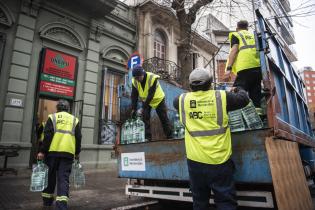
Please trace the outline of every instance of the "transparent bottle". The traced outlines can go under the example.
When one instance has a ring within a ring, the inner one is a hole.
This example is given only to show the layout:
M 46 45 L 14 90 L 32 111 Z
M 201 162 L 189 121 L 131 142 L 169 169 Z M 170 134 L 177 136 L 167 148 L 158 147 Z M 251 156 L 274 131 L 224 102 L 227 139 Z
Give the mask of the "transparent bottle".
M 242 114 L 249 129 L 261 129 L 263 126 L 263 121 L 262 123 L 261 119 L 257 113 L 255 107 L 251 101 L 247 106 L 242 109 Z
M 80 164 L 79 160 L 74 160 L 73 167 L 72 166 L 73 174 L 73 185 L 75 188 L 79 188 L 84 186 L 85 184 L 85 176 L 82 165 Z
M 39 192 L 44 190 L 48 185 L 48 166 L 45 164 L 44 164 L 42 160 L 38 161 L 36 166 L 34 167 L 32 171 L 31 180 L 30 191 L 35 192 Z
M 135 131 L 134 120 L 131 119 L 129 125 L 129 134 L 130 138 L 129 136 L 130 140 L 129 143 L 134 143 Z
M 120 144 L 126 144 L 126 143 L 125 140 L 126 142 L 125 135 L 126 137 L 125 132 L 126 134 L 125 125 L 127 123 L 124 123 L 121 128 L 120 139 Z
M 134 124 L 135 124 L 135 142 L 137 143 L 141 142 L 140 139 L 140 135 L 139 128 L 140 130 L 139 125 L 138 116 L 137 118 Z
M 185 130 L 183 126 L 180 121 L 179 116 L 180 115 L 176 114 L 173 122 L 173 138 L 175 139 L 179 139 L 184 138 L 184 130 Z
M 125 144 L 129 144 L 131 140 L 130 135 L 130 123 L 128 119 L 125 123 L 125 129 L 124 136 Z
M 137 142 L 145 142 L 145 125 L 143 121 L 142 121 L 140 116 L 137 116 L 136 125 L 137 123 Z

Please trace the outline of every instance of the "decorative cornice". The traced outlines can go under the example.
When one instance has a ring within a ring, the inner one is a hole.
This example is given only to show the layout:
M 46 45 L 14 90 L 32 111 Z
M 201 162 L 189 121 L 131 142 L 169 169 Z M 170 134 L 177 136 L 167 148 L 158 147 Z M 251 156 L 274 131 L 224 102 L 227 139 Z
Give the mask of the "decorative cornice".
M 106 59 L 113 62 L 117 63 L 121 65 L 125 65 L 125 62 L 128 60 L 129 54 L 126 50 L 119 46 L 113 45 L 115 46 L 107 47 L 109 48 L 105 48 L 101 51 L 101 55 L 103 59 Z M 120 59 L 112 56 L 116 54 L 121 58 L 123 59 Z
M 12 12 L 11 11 L 3 2 L 0 2 L 0 24 L 2 25 L 6 25 L 4 26 L 10 27 L 14 24 L 15 20 L 15 19 Z
M 41 0 L 22 0 L 21 8 L 22 12 L 30 16 L 37 17 L 41 2 Z
M 86 46 L 82 38 L 79 33 L 75 31 L 72 27 L 64 23 L 60 22 L 53 22 L 45 25 L 41 27 L 39 31 L 40 35 L 41 38 L 53 41 L 66 46 L 82 51 L 86 48 Z

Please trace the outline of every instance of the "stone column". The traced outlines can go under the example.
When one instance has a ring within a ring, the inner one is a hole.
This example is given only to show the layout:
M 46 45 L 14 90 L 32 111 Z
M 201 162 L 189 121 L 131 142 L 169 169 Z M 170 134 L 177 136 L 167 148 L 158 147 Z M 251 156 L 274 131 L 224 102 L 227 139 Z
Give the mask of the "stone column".
M 145 44 L 144 49 L 146 49 L 145 58 L 146 59 L 152 58 L 154 54 L 153 51 L 153 38 L 152 25 L 151 13 L 150 12 L 146 12 L 144 18 L 144 36 Z
M 6 142 L 20 142 L 22 138 L 21 136 L 24 117 L 26 112 L 25 108 L 28 83 L 32 53 L 34 34 L 35 29 L 37 12 L 39 7 L 37 1 L 33 1 L 31 5 L 29 0 L 26 0 L 22 2 L 21 12 L 19 15 L 17 25 L 17 29 L 14 42 L 12 55 L 9 79 L 6 97 L 6 102 L 4 110 L 4 116 L 2 130 L 1 141 Z M 22 139 L 30 139 L 30 137 Z M 32 125 L 32 122 L 28 123 Z
M 97 34 L 97 29 L 93 26 L 90 33 L 90 37 L 88 41 L 88 45 L 86 61 L 86 67 L 84 80 L 83 101 L 83 109 L 82 126 L 83 144 L 92 144 L 96 141 L 93 140 L 95 129 L 96 102 L 97 86 L 97 77 L 99 69 L 99 61 L 100 53 L 99 55 L 100 45 Z

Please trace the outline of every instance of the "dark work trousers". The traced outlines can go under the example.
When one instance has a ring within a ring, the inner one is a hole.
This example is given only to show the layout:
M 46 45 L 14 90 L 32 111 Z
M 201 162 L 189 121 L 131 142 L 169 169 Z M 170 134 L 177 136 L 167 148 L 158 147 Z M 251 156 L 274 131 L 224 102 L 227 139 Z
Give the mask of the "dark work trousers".
M 44 189 L 42 194 L 44 207 L 45 206 L 51 206 L 53 202 L 53 196 L 55 188 L 56 182 L 57 180 L 57 189 L 56 206 L 55 210 L 64 210 L 68 209 L 67 204 L 68 199 L 69 195 L 69 178 L 71 171 L 73 161 L 74 160 L 70 158 L 58 157 L 53 157 L 48 155 L 48 156 L 45 160 L 45 162 L 49 168 L 48 177 L 48 185 L 46 189 Z
M 243 70 L 237 73 L 237 75 L 233 85 L 233 87 L 239 87 L 243 89 L 248 92 L 250 100 L 251 99 L 252 100 L 255 107 L 261 107 L 261 98 L 262 100 L 261 85 L 262 76 L 261 72 L 260 67 L 256 68 L 252 68 L 247 70 Z
M 189 173 L 190 183 L 190 187 L 192 192 L 193 198 L 193 210 L 209 210 L 210 206 L 209 202 L 211 191 L 212 190 L 214 194 L 214 200 L 217 210 L 233 210 L 237 209 L 236 194 L 233 178 L 233 174 L 235 170 L 234 164 L 232 160 L 229 160 L 222 164 L 216 165 L 207 164 L 201 163 L 187 159 Z
M 158 116 L 161 122 L 163 128 L 164 134 L 165 134 L 167 138 L 171 138 L 172 134 L 171 125 L 168 118 L 167 113 L 167 108 L 165 104 L 165 99 L 163 99 L 157 107 L 156 110 Z M 143 110 L 143 120 L 145 124 L 145 138 L 149 140 L 151 140 L 152 135 L 151 134 L 150 126 L 151 108 L 150 106 L 146 106 Z

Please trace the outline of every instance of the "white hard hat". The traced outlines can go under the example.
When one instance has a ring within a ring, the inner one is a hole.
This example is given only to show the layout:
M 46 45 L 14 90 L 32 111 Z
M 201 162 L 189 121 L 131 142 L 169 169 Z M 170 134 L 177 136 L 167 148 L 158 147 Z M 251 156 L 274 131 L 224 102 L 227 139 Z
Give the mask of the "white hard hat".
M 189 78 L 189 84 L 192 85 L 196 86 L 205 84 L 207 82 L 212 81 L 212 78 L 209 71 L 205 69 L 201 68 L 196 68 L 190 73 Z

